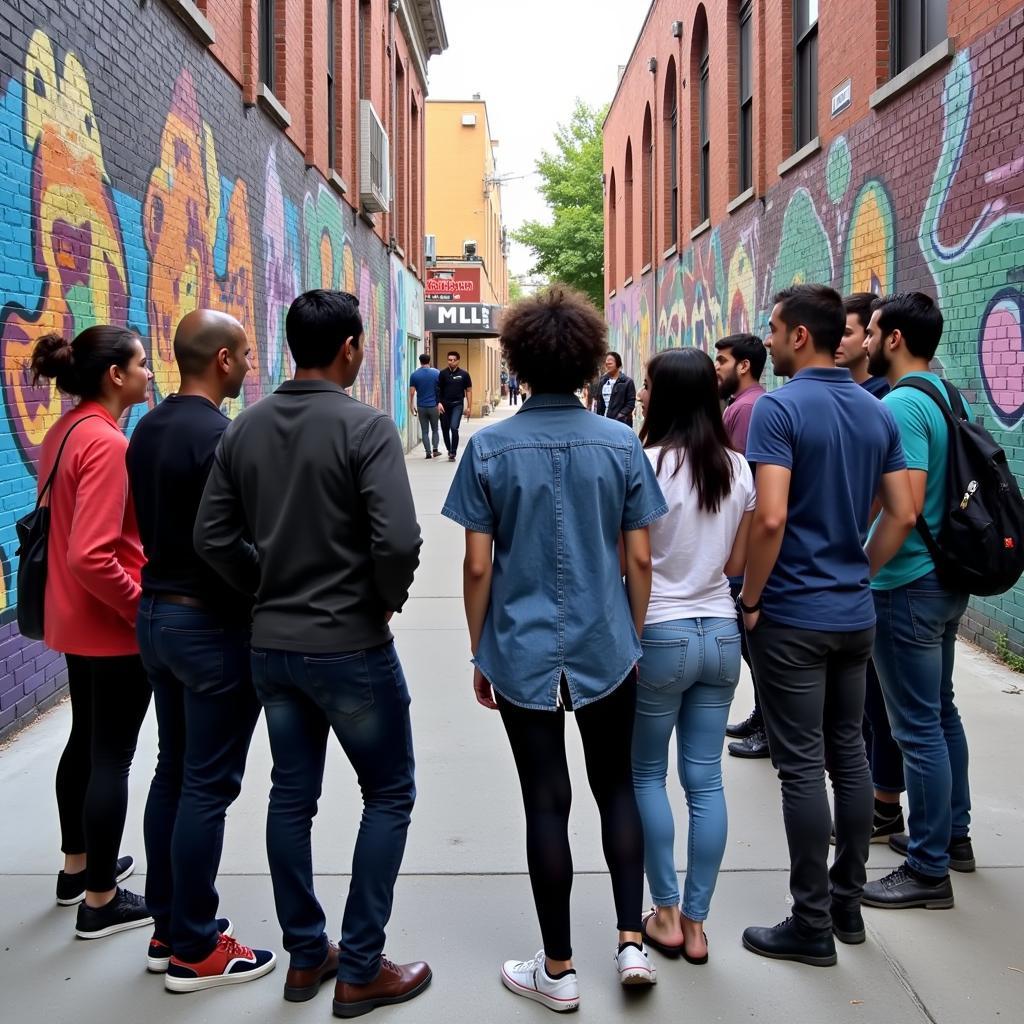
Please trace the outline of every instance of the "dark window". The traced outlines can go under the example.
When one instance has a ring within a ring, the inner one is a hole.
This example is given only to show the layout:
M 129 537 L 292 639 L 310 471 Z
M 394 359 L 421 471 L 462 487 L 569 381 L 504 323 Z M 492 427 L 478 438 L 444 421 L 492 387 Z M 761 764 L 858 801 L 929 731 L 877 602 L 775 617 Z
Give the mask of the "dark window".
M 648 106 L 645 115 L 642 140 L 642 194 L 641 198 L 642 216 L 642 265 L 653 265 L 654 239 L 654 184 L 653 161 L 653 127 L 650 107 Z
M 360 98 L 367 99 L 371 98 L 371 67 L 370 42 L 371 38 L 369 28 L 370 5 L 365 0 L 360 0 L 358 8 L 359 48 L 359 80 Z
M 818 0 L 795 0 L 794 7 L 795 73 L 794 122 L 795 148 L 800 149 L 816 137 L 818 132 L 817 114 L 818 100 Z
M 634 253 L 633 240 L 633 221 L 634 203 L 633 160 L 631 140 L 628 140 L 626 149 L 624 183 L 624 198 L 625 214 L 624 233 L 625 278 L 632 278 Z
M 678 243 L 679 178 L 678 157 L 678 105 L 672 108 L 670 119 L 670 197 L 669 225 L 670 229 L 668 241 L 670 246 Z
M 710 218 L 710 160 L 709 89 L 709 56 L 707 31 L 705 30 L 699 73 L 699 127 L 700 149 L 699 172 L 699 219 L 701 223 Z
M 753 143 L 752 96 L 753 67 L 752 26 L 752 0 L 744 0 L 739 10 L 739 123 L 738 127 L 739 151 L 739 193 L 743 192 L 752 187 Z
M 609 190 L 609 219 L 608 228 L 609 250 L 608 258 L 609 262 L 607 277 L 608 281 L 608 291 L 616 290 L 617 232 L 617 212 L 616 179 L 614 170 L 611 171 Z
M 259 55 L 260 79 L 272 93 L 275 87 L 276 56 L 275 47 L 275 0 L 259 0 Z
M 947 37 L 947 0 L 891 0 L 890 10 L 891 20 L 891 72 L 894 76 L 904 70 Z
M 337 134 L 336 115 L 336 60 L 339 43 L 337 35 L 336 8 L 337 0 L 326 0 L 327 4 L 327 134 L 328 168 L 336 168 L 336 138 Z

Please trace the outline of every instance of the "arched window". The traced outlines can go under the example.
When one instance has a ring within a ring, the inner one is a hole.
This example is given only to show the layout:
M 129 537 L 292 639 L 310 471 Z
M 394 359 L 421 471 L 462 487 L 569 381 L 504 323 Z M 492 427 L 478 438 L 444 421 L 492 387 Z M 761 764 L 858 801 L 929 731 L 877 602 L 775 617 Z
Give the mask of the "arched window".
M 692 123 L 691 138 L 697 143 L 692 148 L 694 156 L 694 176 L 697 186 L 693 194 L 693 216 L 696 224 L 701 224 L 710 218 L 710 70 L 708 28 L 705 9 L 702 3 L 697 9 L 691 41 L 691 81 L 697 85 L 691 92 L 693 97 L 691 113 Z
M 649 103 L 645 111 L 642 140 L 642 266 L 652 266 L 654 261 L 654 173 L 652 115 Z
M 633 261 L 634 257 L 633 238 L 634 197 L 633 190 L 633 157 L 631 140 L 627 139 L 624 175 L 624 214 L 625 218 L 624 229 L 624 253 L 625 257 L 624 270 L 624 278 L 631 278 L 633 274 Z
M 616 178 L 614 169 L 610 173 L 609 187 L 608 226 L 607 224 L 608 248 L 607 291 L 612 291 L 616 290 L 617 258 L 617 209 Z
M 670 57 L 667 67 L 662 110 L 663 123 L 662 132 L 664 159 L 664 227 L 665 247 L 668 248 L 679 243 L 679 159 L 678 76 L 674 58 Z

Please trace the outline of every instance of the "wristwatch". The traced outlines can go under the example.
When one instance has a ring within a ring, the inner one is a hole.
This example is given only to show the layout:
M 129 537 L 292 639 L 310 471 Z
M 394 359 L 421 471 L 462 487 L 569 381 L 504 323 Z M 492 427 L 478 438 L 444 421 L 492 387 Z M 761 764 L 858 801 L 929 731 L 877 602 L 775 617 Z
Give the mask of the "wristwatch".
M 742 613 L 749 614 L 753 614 L 762 610 L 763 604 L 763 596 L 752 606 L 745 605 L 742 598 L 742 592 L 736 597 L 736 605 Z

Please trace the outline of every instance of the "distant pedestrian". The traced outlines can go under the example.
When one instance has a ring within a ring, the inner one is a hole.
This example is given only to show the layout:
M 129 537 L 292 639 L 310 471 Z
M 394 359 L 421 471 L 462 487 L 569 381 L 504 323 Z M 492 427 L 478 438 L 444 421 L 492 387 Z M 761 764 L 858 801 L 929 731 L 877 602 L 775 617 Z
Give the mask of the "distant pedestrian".
M 118 423 L 128 409 L 147 400 L 152 375 L 139 334 L 124 327 L 96 324 L 69 341 L 54 333 L 43 336 L 35 345 L 31 359 L 33 381 L 52 380 L 61 392 L 81 400 L 49 429 L 43 441 L 38 466 L 39 494 L 51 509 L 45 599 L 45 644 L 66 656 L 72 718 L 71 732 L 57 769 L 56 790 L 65 864 L 57 879 L 57 903 L 78 906 L 75 935 L 92 940 L 153 922 L 143 898 L 117 886 L 134 868 L 132 857 L 117 858 L 127 810 L 129 772 L 152 691 L 138 653 L 135 622 L 141 592 L 140 575 L 144 560 L 124 461 L 128 442 Z
M 463 418 L 470 418 L 472 410 L 472 381 L 469 373 L 460 367 L 460 353 L 454 350 L 447 353 L 447 367 L 440 371 L 436 386 L 437 399 L 441 417 L 441 427 L 449 461 L 455 461 L 458 451 L 460 423 Z
M 913 502 L 895 420 L 834 361 L 846 320 L 841 299 L 830 287 L 800 284 L 776 294 L 768 342 L 775 372 L 793 380 L 757 401 L 751 421 L 746 454 L 756 469 L 757 501 L 742 592 L 739 597 L 760 694 L 772 758 L 778 770 L 789 851 L 793 915 L 779 926 L 746 928 L 743 944 L 757 954 L 824 967 L 836 963 L 834 934 L 847 943 L 865 940 L 860 907 L 872 821 L 872 788 L 862 735 L 866 667 L 876 627 L 868 577 L 897 552 L 915 522 Z M 835 862 L 829 870 L 827 855 L 832 818 L 823 780 L 827 764 L 835 796 Z M 879 494 L 886 516 L 864 549 L 872 503 Z
M 643 837 L 634 791 L 630 756 L 637 691 L 635 665 L 652 582 L 648 526 L 667 511 L 654 472 L 631 429 L 587 415 L 574 392 L 593 375 L 605 351 L 606 324 L 587 299 L 559 286 L 514 305 L 503 321 L 502 345 L 505 357 L 532 393 L 517 415 L 473 435 L 442 512 L 466 529 L 465 596 L 478 703 L 500 711 L 519 773 L 527 823 L 527 860 L 544 947 L 532 959 L 505 962 L 500 977 L 509 990 L 558 1011 L 574 1011 L 580 1002 L 570 934 L 571 855 L 567 833 L 571 794 L 564 742 L 565 712 L 574 711 L 582 738 L 590 787 L 598 804 L 619 929 L 616 964 L 623 985 L 653 985 L 657 975 L 642 945 Z M 620 567 L 619 539 L 624 540 L 624 570 Z M 593 657 L 595 638 L 600 638 L 601 657 Z
M 518 376 L 514 373 L 509 375 L 508 382 L 509 404 L 513 406 L 517 405 L 520 397 Z
M 636 390 L 634 381 L 621 371 L 622 359 L 618 352 L 609 352 L 604 361 L 605 373 L 597 382 L 592 393 L 594 412 L 601 416 L 616 420 L 632 427 L 636 402 Z
M 342 292 L 314 290 L 295 299 L 286 318 L 286 338 L 296 365 L 295 377 L 235 418 L 222 437 L 200 507 L 195 534 L 196 548 L 236 589 L 255 595 L 252 658 L 254 683 L 264 707 L 274 764 L 267 825 L 267 845 L 277 913 L 291 958 L 284 998 L 306 999 L 336 971 L 334 1013 L 345 1018 L 415 997 L 431 982 L 426 963 L 396 964 L 381 955 L 415 795 L 409 692 L 387 623 L 406 603 L 421 543 L 401 442 L 392 419 L 347 395 L 362 363 L 365 339 L 356 297 Z M 325 915 L 314 891 L 310 833 L 321 791 L 328 737 L 333 730 L 355 771 L 363 801 L 339 949 L 327 938 Z
M 722 419 L 714 364 L 702 350 L 691 347 L 664 351 L 650 360 L 639 399 L 645 417 L 639 434 L 669 507 L 668 515 L 650 525 L 653 583 L 645 621 L 632 754 L 634 782 L 644 828 L 646 873 L 655 908 L 644 922 L 644 939 L 655 948 L 697 964 L 707 962 L 708 946 L 704 928 L 727 839 L 726 805 L 721 772 L 721 754 L 729 710 L 740 675 L 740 633 L 727 575 L 742 574 L 755 495 L 752 473 L 743 456 L 732 449 Z M 675 858 L 673 816 L 666 789 L 670 741 L 675 731 L 676 759 L 689 813 L 686 878 L 681 909 Z
M 233 937 L 230 920 L 217 917 L 219 897 L 215 885 L 220 860 L 226 810 L 239 794 L 248 750 L 260 707 L 252 684 L 249 644 L 252 599 L 231 587 L 194 551 L 193 534 L 197 512 L 218 443 L 229 423 L 219 406 L 239 394 L 250 367 L 250 344 L 240 323 L 228 314 L 197 309 L 184 317 L 174 335 L 174 352 L 181 379 L 178 393 L 169 395 L 137 425 L 128 449 L 127 464 L 146 559 L 137 627 L 141 656 L 153 688 L 160 748 L 144 819 L 147 861 L 146 900 L 155 922 L 148 955 L 148 970 L 165 974 L 165 988 L 179 993 L 258 979 L 275 968 L 274 952 L 241 946 Z
M 424 448 L 428 459 L 439 456 L 439 423 L 440 411 L 437 398 L 437 383 L 440 371 L 430 366 L 430 356 L 425 353 L 419 356 L 420 367 L 410 376 L 409 396 L 411 411 L 414 416 L 418 416 Z
M 720 398 L 727 402 L 723 415 L 724 425 L 734 449 L 745 456 L 750 420 L 756 402 L 766 393 L 760 382 L 767 359 L 767 351 L 761 339 L 748 333 L 727 336 L 716 343 L 716 370 Z M 769 757 L 768 742 L 741 615 L 737 611 L 737 619 L 741 634 L 743 658 L 750 667 L 754 693 L 754 706 L 746 720 L 726 726 L 726 734 L 734 739 L 727 747 L 730 756 L 748 759 L 760 759 Z M 742 573 L 729 579 L 733 599 L 738 595 L 742 585 Z

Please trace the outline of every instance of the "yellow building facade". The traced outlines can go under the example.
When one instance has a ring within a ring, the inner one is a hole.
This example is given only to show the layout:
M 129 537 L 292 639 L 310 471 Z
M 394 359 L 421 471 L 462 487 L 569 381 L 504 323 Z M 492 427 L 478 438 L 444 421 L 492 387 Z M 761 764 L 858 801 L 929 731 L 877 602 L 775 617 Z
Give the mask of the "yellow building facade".
M 430 350 L 436 366 L 444 367 L 447 351 L 458 351 L 474 383 L 474 411 L 486 414 L 500 402 L 500 350 L 497 337 L 498 316 L 508 300 L 507 243 L 501 209 L 501 188 L 496 169 L 495 152 L 497 144 L 491 133 L 486 103 L 476 98 L 466 101 L 431 100 L 426 103 L 425 222 L 428 239 L 425 280 L 428 327 L 432 323 Z

